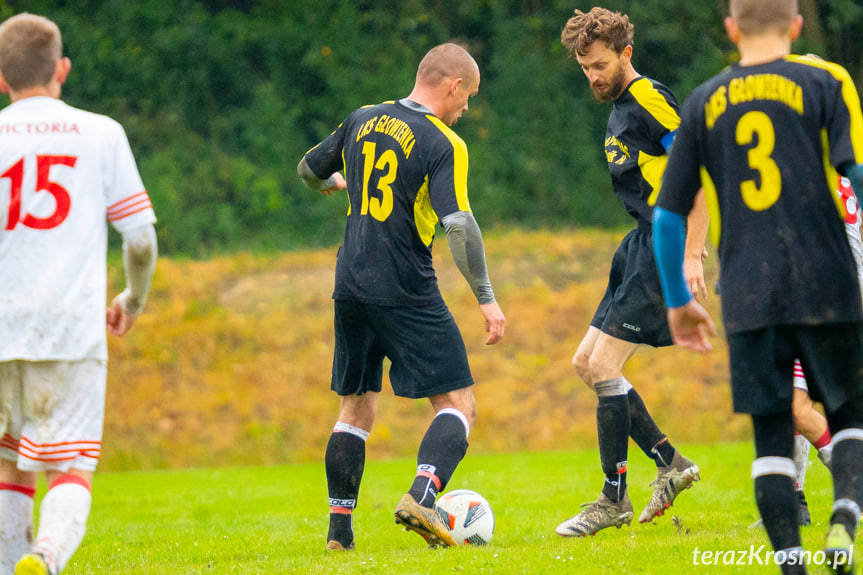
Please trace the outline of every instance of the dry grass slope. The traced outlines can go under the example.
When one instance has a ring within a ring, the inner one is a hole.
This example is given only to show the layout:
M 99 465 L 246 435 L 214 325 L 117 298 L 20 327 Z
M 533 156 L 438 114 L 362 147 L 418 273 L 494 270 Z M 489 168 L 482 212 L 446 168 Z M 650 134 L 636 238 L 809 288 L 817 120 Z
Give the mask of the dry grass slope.
M 336 414 L 338 399 L 329 390 L 332 342 L 332 283 L 336 249 L 260 256 L 245 253 L 203 262 L 160 260 L 148 311 L 125 339 L 112 338 L 103 469 L 171 468 L 320 460 Z M 464 334 L 476 383 L 480 419 L 470 438 L 472 453 L 586 447 L 595 445 L 594 395 L 579 381 L 569 362 L 604 290 L 610 258 L 623 233 L 591 230 L 565 233 L 519 232 L 489 235 L 486 240 L 490 271 L 499 301 L 508 319 L 506 339 L 497 346 L 484 346 L 484 324 L 473 297 L 454 265 L 443 237 L 438 236 L 435 258 L 442 291 Z M 626 374 L 641 393 L 663 430 L 676 442 L 706 442 L 744 439 L 748 432 L 746 421 L 731 414 L 725 346 L 718 337 L 712 355 L 700 356 L 676 349 L 641 349 L 630 363 Z M 385 385 L 379 416 L 368 444 L 370 457 L 412 455 L 431 415 L 427 402 L 393 398 Z M 718 297 L 712 296 L 709 308 L 718 320 Z M 712 258 L 707 272 L 710 283 L 717 277 Z

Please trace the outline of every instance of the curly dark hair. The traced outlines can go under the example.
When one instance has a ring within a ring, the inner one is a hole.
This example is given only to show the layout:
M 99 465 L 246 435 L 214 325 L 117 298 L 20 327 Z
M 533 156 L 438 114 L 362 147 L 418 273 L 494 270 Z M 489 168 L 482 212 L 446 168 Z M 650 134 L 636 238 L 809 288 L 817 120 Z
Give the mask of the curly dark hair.
M 561 34 L 561 42 L 567 49 L 572 57 L 586 55 L 593 43 L 599 40 L 603 41 L 607 47 L 614 50 L 617 54 L 621 54 L 625 47 L 633 44 L 634 27 L 630 22 L 628 16 L 617 12 L 612 12 L 602 7 L 594 7 L 589 12 L 585 13 L 578 9 L 574 10 L 575 15 L 569 19 Z

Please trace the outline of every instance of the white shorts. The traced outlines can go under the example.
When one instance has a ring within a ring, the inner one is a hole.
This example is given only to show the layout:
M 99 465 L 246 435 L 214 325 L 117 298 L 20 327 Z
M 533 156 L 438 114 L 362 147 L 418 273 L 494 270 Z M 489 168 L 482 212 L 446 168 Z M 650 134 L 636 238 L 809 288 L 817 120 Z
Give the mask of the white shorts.
M 55 470 L 65 472 L 72 468 L 95 472 L 100 454 L 104 415 L 107 367 L 105 363 L 98 360 L 29 362 L 17 361 L 0 362 L 0 458 L 17 463 L 18 470 L 27 471 Z

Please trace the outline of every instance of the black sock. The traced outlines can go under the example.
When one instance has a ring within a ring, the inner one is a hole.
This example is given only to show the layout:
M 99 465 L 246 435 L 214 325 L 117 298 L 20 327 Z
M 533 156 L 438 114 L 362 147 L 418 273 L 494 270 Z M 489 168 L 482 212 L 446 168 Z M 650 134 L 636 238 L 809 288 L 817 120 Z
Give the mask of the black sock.
M 769 538 L 775 551 L 801 547 L 799 523 L 799 501 L 795 492 L 794 482 L 793 443 L 793 420 L 790 410 L 784 413 L 752 416 L 756 454 L 757 459 L 753 464 L 755 495 L 756 502 Z
M 433 507 L 437 494 L 445 488 L 459 463 L 465 456 L 468 446 L 466 428 L 461 418 L 451 413 L 439 413 L 433 420 L 420 445 L 417 458 L 417 474 L 409 491 L 410 495 L 422 506 Z
M 830 431 L 833 436 L 832 474 L 834 486 L 834 501 L 838 504 L 830 519 L 831 524 L 842 523 L 854 539 L 858 521 L 856 510 L 852 510 L 855 504 L 859 506 L 863 505 L 863 440 L 861 440 L 861 431 L 863 423 L 859 414 L 863 411 L 863 404 L 856 398 L 843 404 L 838 410 L 826 413 Z
M 630 431 L 629 402 L 626 395 L 613 395 L 598 398 L 597 413 L 597 425 L 599 449 L 602 469 L 606 477 L 602 492 L 613 502 L 618 502 L 626 492 L 626 471 L 628 444 Z
M 675 450 L 668 439 L 660 430 L 651 416 L 638 392 L 633 388 L 627 392 L 630 414 L 630 435 L 634 441 L 648 457 L 652 458 L 658 467 L 667 467 L 671 463 Z
M 354 540 L 352 515 L 357 499 L 364 468 L 365 454 L 365 440 L 357 435 L 347 432 L 333 432 L 329 440 L 325 455 L 325 463 L 329 495 L 330 517 L 329 529 L 327 540 L 336 540 L 346 548 L 352 545 Z
M 834 501 L 849 500 L 859 505 L 863 502 L 863 478 L 861 474 L 863 470 L 863 441 L 852 439 L 846 439 L 834 444 L 832 472 L 834 481 Z M 850 535 L 854 538 L 858 522 L 855 512 L 848 507 L 838 507 L 833 513 L 830 520 L 831 524 L 839 523 L 845 525 Z
M 798 500 L 794 488 L 794 480 L 787 475 L 773 474 L 759 476 L 755 478 L 755 498 L 763 523 L 774 550 L 782 550 L 801 546 L 801 541 L 799 529 L 799 509 Z

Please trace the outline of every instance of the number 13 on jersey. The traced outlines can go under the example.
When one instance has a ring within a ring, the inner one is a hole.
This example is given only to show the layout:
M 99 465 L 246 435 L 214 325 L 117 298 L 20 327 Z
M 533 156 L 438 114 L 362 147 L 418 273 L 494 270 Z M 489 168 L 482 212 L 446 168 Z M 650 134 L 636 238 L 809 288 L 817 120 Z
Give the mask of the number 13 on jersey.
M 73 169 L 77 162 L 77 156 L 43 155 L 37 155 L 35 159 L 36 179 L 35 192 L 47 192 L 53 196 L 55 203 L 54 212 L 44 217 L 39 217 L 29 213 L 21 214 L 22 194 L 32 192 L 23 190 L 25 177 L 25 165 L 30 169 L 29 162 L 25 164 L 25 158 L 21 158 L 10 167 L 0 174 L 0 179 L 8 179 L 10 183 L 10 200 L 7 221 L 5 230 L 13 230 L 19 224 L 33 229 L 44 230 L 58 227 L 67 217 L 71 208 L 71 198 L 68 190 L 55 181 L 51 180 L 51 166 L 66 166 Z
M 362 194 L 361 215 L 369 214 L 374 218 L 382 222 L 386 220 L 393 211 L 393 192 L 390 186 L 395 180 L 397 175 L 398 161 L 396 154 L 393 150 L 386 150 L 376 159 L 376 142 L 366 141 L 363 145 L 364 166 L 362 180 Z M 374 169 L 386 171 L 378 179 L 377 187 L 382 197 L 369 197 L 369 187 Z

